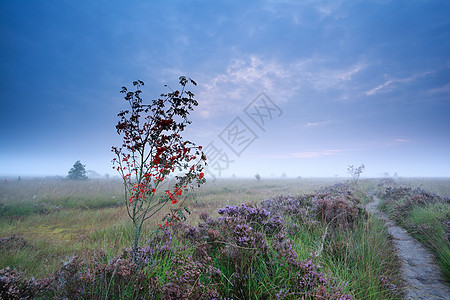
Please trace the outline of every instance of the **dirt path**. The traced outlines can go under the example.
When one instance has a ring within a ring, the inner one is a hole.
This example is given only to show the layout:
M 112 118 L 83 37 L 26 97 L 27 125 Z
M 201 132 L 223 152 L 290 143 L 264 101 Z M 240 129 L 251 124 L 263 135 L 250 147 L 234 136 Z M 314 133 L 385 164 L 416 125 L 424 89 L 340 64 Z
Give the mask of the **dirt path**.
M 374 196 L 374 201 L 366 205 L 366 210 L 375 214 L 386 222 L 386 226 L 393 238 L 395 247 L 397 250 L 397 255 L 402 263 L 401 270 L 402 276 L 406 285 L 405 290 L 406 299 L 446 299 L 450 300 L 450 288 L 445 281 L 439 268 L 434 262 L 432 254 L 426 249 L 416 240 L 408 234 L 405 230 L 398 226 L 383 213 L 377 209 L 380 200 Z

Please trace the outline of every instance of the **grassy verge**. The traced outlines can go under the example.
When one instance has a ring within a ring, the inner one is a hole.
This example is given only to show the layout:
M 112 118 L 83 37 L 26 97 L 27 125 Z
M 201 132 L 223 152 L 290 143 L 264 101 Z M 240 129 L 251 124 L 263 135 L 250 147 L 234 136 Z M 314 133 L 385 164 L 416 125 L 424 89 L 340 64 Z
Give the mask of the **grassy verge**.
M 420 242 L 432 251 L 445 276 L 447 281 L 450 282 L 450 244 L 449 240 L 450 234 L 450 203 L 445 199 L 436 194 L 431 193 L 419 188 L 413 189 L 409 187 L 388 187 L 382 194 L 382 201 L 380 208 L 398 224 L 404 228 L 416 238 Z
M 357 223 L 353 230 L 337 230 L 329 241 L 325 243 L 323 253 L 322 264 L 333 274 L 340 280 L 347 283 L 349 290 L 354 291 L 355 299 L 393 299 L 398 298 L 401 293 L 400 280 L 400 275 L 398 272 L 398 261 L 395 254 L 392 242 L 389 239 L 389 235 L 382 221 L 374 217 L 371 217 L 365 221 Z

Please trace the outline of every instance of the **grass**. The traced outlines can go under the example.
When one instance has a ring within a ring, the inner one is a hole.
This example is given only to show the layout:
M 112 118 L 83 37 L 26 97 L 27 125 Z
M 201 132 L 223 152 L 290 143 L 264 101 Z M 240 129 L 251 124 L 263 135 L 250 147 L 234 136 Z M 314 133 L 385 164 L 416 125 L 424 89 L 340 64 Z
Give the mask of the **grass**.
M 38 179 L 29 179 L 0 181 L 0 238 L 16 235 L 23 236 L 28 243 L 27 247 L 21 250 L 22 254 L 13 254 L 1 252 L 2 257 L 21 256 L 28 256 L 27 264 L 22 264 L 20 259 L 0 259 L 0 268 L 8 266 L 26 270 L 28 275 L 39 277 L 56 270 L 66 256 L 79 254 L 85 249 L 93 249 L 106 252 L 113 256 L 132 244 L 132 228 L 123 203 L 123 188 L 121 180 L 104 180 L 70 181 L 62 179 Z M 258 183 L 254 180 L 227 180 L 208 183 L 187 196 L 186 202 L 192 213 L 187 222 L 193 224 L 198 224 L 198 215 L 203 211 L 213 216 L 217 216 L 217 209 L 229 205 L 247 202 L 256 202 L 275 194 L 288 193 L 310 192 L 324 184 L 335 182 L 335 179 L 302 179 L 300 180 L 263 180 Z M 142 237 L 148 237 L 165 212 L 162 212 L 147 222 Z
M 60 210 L 71 209 L 97 209 L 109 207 L 118 207 L 122 202 L 123 188 L 119 180 L 100 180 L 72 181 L 61 179 L 24 179 L 18 180 L 4 181 L 0 183 L 0 216 L 9 217 L 19 217 L 30 216 L 34 214 L 45 214 Z
M 348 289 L 355 291 L 355 297 L 358 299 L 385 299 L 398 297 L 401 292 L 398 282 L 400 277 L 397 269 L 398 263 L 393 245 L 389 239 L 389 235 L 385 227 L 383 222 L 372 216 L 365 222 L 358 223 L 353 230 L 343 230 L 336 232 L 336 236 L 326 244 L 323 264 L 338 278 L 343 281 L 348 283 Z M 388 283 L 383 286 L 382 278 L 386 279 Z
M 435 193 L 443 197 L 450 197 L 450 182 L 449 178 L 401 178 L 397 181 L 399 185 L 413 188 L 422 188 L 427 191 Z
M 356 299 L 395 299 L 402 293 L 399 285 L 400 277 L 398 270 L 398 261 L 395 255 L 395 250 L 383 222 L 374 216 L 370 216 L 365 220 L 360 220 L 353 229 L 335 228 L 326 232 L 323 226 L 313 225 L 305 227 L 291 235 L 296 251 L 302 259 L 308 259 L 312 253 L 317 253 L 321 248 L 321 241 L 323 240 L 323 248 L 318 260 L 320 264 L 340 281 L 345 283 L 345 291 L 352 291 Z M 386 279 L 386 285 L 379 279 Z
M 399 199 L 393 199 L 392 197 L 384 196 L 381 203 L 380 208 L 421 243 L 431 250 L 447 281 L 450 283 L 450 244 L 449 240 L 450 234 L 450 203 L 446 200 L 437 196 L 429 197 L 429 202 L 420 201 L 423 197 L 424 192 L 412 189 L 410 193 L 401 197 L 396 197 Z M 436 190 L 436 186 L 441 186 L 443 180 L 439 180 L 438 184 L 434 184 Z M 447 190 L 441 187 L 440 190 Z M 428 196 L 433 194 L 426 193 Z
M 0 208 L 2 212 L 0 220 L 0 239 L 13 235 L 22 236 L 27 243 L 14 249 L 0 248 L 0 269 L 10 266 L 26 272 L 27 276 L 40 278 L 57 271 L 68 257 L 83 256 L 86 250 L 105 254 L 106 260 L 113 258 L 132 245 L 133 230 L 124 206 L 120 205 L 122 194 L 121 181 L 104 180 L 77 182 L 70 182 L 62 180 L 24 180 L 0 184 Z M 309 259 L 312 253 L 317 253 L 323 244 L 323 249 L 314 260 L 339 281 L 345 283 L 343 289 L 359 299 L 395 299 L 398 295 L 398 279 L 398 268 L 391 242 L 382 222 L 371 216 L 356 223 L 353 229 L 339 228 L 329 229 L 325 235 L 326 224 L 316 223 L 299 224 L 301 229 L 288 232 L 293 246 L 300 259 Z M 200 213 L 208 213 L 213 219 L 218 216 L 217 209 L 229 205 L 238 205 L 244 203 L 257 203 L 271 196 L 310 193 L 321 186 L 337 183 L 338 179 L 320 179 L 256 180 L 226 180 L 209 183 L 187 195 L 186 202 L 193 214 L 188 218 L 188 224 L 198 224 Z M 235 292 L 247 299 L 257 299 L 256 295 L 275 290 L 281 283 L 293 281 L 295 274 L 282 267 L 283 259 L 271 257 L 277 267 L 273 275 L 269 276 L 268 266 L 263 258 L 257 257 L 251 267 L 245 268 L 248 284 L 245 290 Z M 155 276 L 162 283 L 168 282 L 167 274 L 174 269 L 173 257 L 161 254 L 157 267 L 147 271 L 147 277 Z M 222 271 L 222 284 L 231 291 L 236 265 L 231 265 L 226 261 L 213 260 L 213 265 Z M 147 222 L 142 238 L 150 236 L 164 212 Z M 364 192 L 375 184 L 367 180 L 356 193 L 366 201 Z M 185 255 L 195 252 L 193 246 L 186 246 Z M 104 286 L 98 289 L 105 293 L 109 288 Z M 131 292 L 124 287 L 124 295 Z M 182 242 L 174 239 L 174 244 Z
M 415 238 L 432 250 L 435 255 L 437 261 L 440 265 L 448 282 L 450 282 L 450 244 L 448 240 L 449 234 L 446 230 L 446 226 L 450 215 L 450 205 L 442 203 L 435 203 L 422 207 L 415 207 L 410 213 L 407 220 L 408 225 L 405 225 Z

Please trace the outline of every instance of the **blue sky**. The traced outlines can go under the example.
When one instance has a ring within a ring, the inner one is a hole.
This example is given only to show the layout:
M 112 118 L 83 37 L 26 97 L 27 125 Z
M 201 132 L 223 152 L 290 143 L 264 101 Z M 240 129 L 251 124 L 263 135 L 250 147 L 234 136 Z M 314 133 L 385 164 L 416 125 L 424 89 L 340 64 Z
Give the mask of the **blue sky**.
M 126 106 L 119 89 L 137 79 L 144 80 L 143 97 L 150 100 L 166 91 L 164 83 L 176 89 L 178 76 L 185 75 L 197 80 L 198 86 L 191 88 L 200 104 L 191 116 L 192 125 L 186 132 L 187 137 L 198 144 L 209 146 L 210 157 L 217 158 L 210 168 L 211 175 L 223 177 L 260 175 L 279 177 L 283 173 L 292 177 L 347 175 L 347 166 L 365 164 L 365 176 L 380 176 L 385 172 L 402 176 L 450 176 L 450 118 L 450 2 L 413 0 L 341 1 L 314 1 L 27 1 L 2 0 L 0 4 L 0 77 L 0 175 L 65 175 L 76 160 L 81 160 L 88 170 L 115 175 L 111 167 L 111 146 L 121 144 L 115 129 L 118 112 Z

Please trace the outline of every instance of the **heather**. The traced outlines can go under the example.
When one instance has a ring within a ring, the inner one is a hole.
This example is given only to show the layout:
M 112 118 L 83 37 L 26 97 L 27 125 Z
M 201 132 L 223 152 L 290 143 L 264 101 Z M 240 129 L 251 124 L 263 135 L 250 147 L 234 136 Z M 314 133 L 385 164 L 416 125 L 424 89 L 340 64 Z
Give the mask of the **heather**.
M 394 299 L 400 296 L 397 263 L 386 231 L 380 221 L 364 212 L 361 205 L 369 199 L 359 190 L 355 191 L 353 185 L 338 184 L 307 194 L 277 194 L 262 200 L 258 192 L 251 201 L 237 201 L 212 212 L 197 191 L 195 215 L 191 222 L 181 222 L 156 230 L 148 228 L 144 235 L 149 238 L 134 251 L 128 248 L 133 238 L 132 229 L 124 219 L 115 221 L 114 227 L 107 227 L 94 231 L 79 250 L 66 253 L 58 267 L 37 279 L 32 278 L 26 268 L 9 267 L 1 270 L 1 295 L 5 298 L 15 299 L 27 295 L 32 298 L 95 299 L 99 298 L 124 299 L 299 299 Z M 9 235 L 1 240 L 1 255 L 18 255 L 38 246 L 29 236 Z M 203 191 L 205 196 L 219 197 L 222 193 L 239 192 L 227 186 Z M 250 196 L 248 186 L 240 185 L 242 198 Z M 259 188 L 277 190 L 277 185 L 260 187 L 258 182 Z M 100 239 L 105 246 L 97 247 Z
M 414 188 L 409 186 L 392 185 L 390 186 L 385 186 L 379 194 L 383 200 L 380 207 L 387 214 L 398 224 L 404 228 L 420 242 L 432 251 L 445 276 L 447 281 L 450 282 L 450 198 L 444 197 L 419 187 Z

